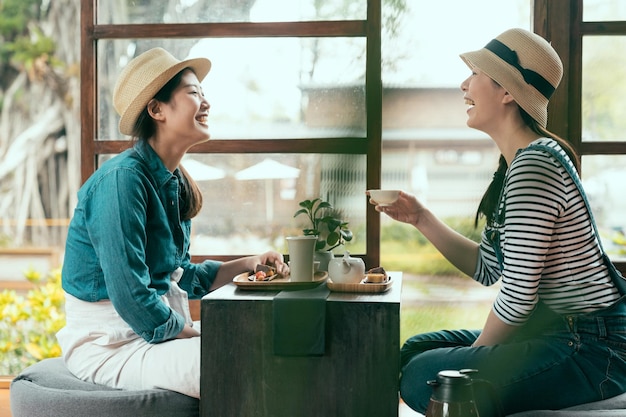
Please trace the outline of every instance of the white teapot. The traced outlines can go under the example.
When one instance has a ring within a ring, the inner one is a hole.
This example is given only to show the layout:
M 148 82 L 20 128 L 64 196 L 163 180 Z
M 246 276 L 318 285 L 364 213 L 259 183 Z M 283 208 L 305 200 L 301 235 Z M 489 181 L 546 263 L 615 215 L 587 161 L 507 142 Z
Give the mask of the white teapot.
M 359 283 L 363 280 L 365 273 L 365 266 L 364 261 L 360 258 L 352 258 L 347 250 L 343 257 L 331 259 L 328 266 L 329 278 L 335 283 Z

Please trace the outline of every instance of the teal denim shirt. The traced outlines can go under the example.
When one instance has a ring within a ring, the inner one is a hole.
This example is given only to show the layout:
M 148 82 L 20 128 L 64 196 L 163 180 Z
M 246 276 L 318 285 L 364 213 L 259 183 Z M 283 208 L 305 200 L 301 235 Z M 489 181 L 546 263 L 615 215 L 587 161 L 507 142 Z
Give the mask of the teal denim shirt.
M 78 203 L 68 230 L 62 274 L 63 290 L 82 300 L 90 302 L 109 299 L 118 313 L 136 333 L 151 344 L 173 339 L 184 327 L 184 318 L 169 307 L 159 298 L 170 289 L 170 274 L 180 266 L 185 271 L 178 285 L 189 294 L 189 298 L 199 298 L 207 293 L 221 264 L 217 261 L 205 261 L 200 264 L 191 264 L 189 250 L 191 221 L 180 221 L 179 206 L 179 170 L 171 174 L 151 147 L 142 141 L 102 165 L 86 182 L 78 192 Z

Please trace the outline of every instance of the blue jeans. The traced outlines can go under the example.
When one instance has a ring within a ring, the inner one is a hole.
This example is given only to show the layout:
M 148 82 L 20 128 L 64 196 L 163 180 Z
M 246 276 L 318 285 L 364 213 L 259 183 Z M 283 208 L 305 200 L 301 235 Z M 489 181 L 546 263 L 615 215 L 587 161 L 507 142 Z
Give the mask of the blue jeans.
M 409 339 L 401 349 L 402 372 L 400 383 L 400 392 L 405 403 L 418 412 L 425 412 L 432 390 L 427 381 L 436 379 L 437 373 L 442 370 L 477 369 L 476 377 L 491 382 L 505 414 L 538 409 L 558 409 L 613 397 L 626 391 L 626 303 L 623 298 L 613 306 L 595 313 L 573 316 L 533 316 L 527 330 L 509 342 L 493 346 L 470 347 L 481 331 L 461 330 L 441 331 L 416 335 Z M 477 405 L 479 410 L 492 409 L 486 394 L 477 393 Z

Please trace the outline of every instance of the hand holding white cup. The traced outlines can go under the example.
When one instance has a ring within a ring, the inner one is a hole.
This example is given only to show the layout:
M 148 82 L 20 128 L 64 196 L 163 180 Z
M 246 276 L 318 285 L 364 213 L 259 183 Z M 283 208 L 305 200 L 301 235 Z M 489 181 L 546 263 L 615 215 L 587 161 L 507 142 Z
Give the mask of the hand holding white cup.
M 394 203 L 398 199 L 400 191 L 397 190 L 370 189 L 372 190 L 366 190 L 372 200 L 376 202 L 380 206 L 388 206 Z

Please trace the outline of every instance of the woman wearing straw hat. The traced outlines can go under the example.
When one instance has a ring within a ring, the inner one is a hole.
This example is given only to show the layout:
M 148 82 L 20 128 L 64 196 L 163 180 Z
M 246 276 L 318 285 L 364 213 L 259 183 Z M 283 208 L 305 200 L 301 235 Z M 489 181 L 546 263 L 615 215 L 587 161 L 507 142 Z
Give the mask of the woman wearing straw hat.
M 551 45 L 538 35 L 519 29 L 504 31 L 482 49 L 460 55 L 473 72 L 461 85 L 468 108 L 468 126 L 488 133 L 501 152 L 499 166 L 479 205 L 476 218 L 486 217 L 481 243 L 476 243 L 457 233 L 438 219 L 412 195 L 402 192 L 393 206 L 375 206 L 393 219 L 414 225 L 456 267 L 483 285 L 502 284 L 482 330 L 442 331 L 417 335 L 409 339 L 402 348 L 401 395 L 408 405 L 423 413 L 432 392 L 426 381 L 435 379 L 440 370 L 477 369 L 477 377 L 493 384 L 505 414 L 534 409 L 558 409 L 611 397 L 626 391 L 626 309 L 621 298 L 623 279 L 605 255 L 577 173 L 579 159 L 570 145 L 546 129 L 548 101 L 562 78 L 562 63 Z
M 161 48 L 154 48 L 133 59 L 121 73 L 113 93 L 114 107 L 121 117 L 119 124 L 120 132 L 138 139 L 134 146 L 102 165 L 79 190 L 78 202 L 68 233 L 62 274 L 66 300 L 66 326 L 57 334 L 68 369 L 80 379 L 119 388 L 133 389 L 162 388 L 199 398 L 200 348 L 199 330 L 189 316 L 188 297 L 199 298 L 211 290 L 231 281 L 238 273 L 254 270 L 257 264 L 274 264 L 282 274 L 288 271 L 281 254 L 272 251 L 223 263 L 210 260 L 197 264 L 190 263 L 190 221 L 201 209 L 202 197 L 196 184 L 180 164 L 182 158 L 193 145 L 207 141 L 210 137 L 207 121 L 210 106 L 203 93 L 200 83 L 211 67 L 210 61 L 203 58 L 180 61 Z

